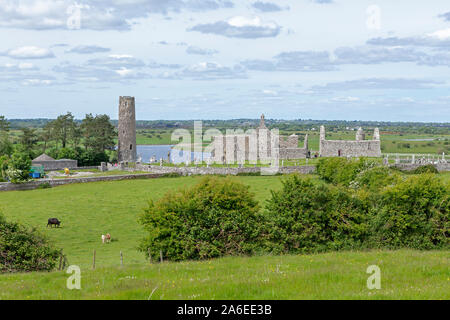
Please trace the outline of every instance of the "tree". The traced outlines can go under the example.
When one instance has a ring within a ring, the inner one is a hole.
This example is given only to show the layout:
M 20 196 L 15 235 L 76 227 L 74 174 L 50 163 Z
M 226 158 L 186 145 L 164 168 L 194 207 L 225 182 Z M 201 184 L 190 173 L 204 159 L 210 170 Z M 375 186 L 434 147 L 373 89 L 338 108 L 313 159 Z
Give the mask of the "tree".
M 86 150 L 91 149 L 97 152 L 102 152 L 108 149 L 112 149 L 114 146 L 114 139 L 116 136 L 115 127 L 111 124 L 109 116 L 105 115 L 96 115 L 95 117 L 91 114 L 86 114 L 85 118 L 82 122 L 81 127 L 83 134 L 84 139 L 84 143 Z
M 39 140 L 42 141 L 43 141 L 43 148 L 42 153 L 46 153 L 46 148 L 47 150 L 48 145 L 52 139 L 53 135 L 53 130 L 52 123 L 50 122 L 46 124 L 45 125 L 42 132 L 39 135 Z
M 7 132 L 9 132 L 10 125 L 8 121 L 6 120 L 5 116 L 0 116 L 0 133 Z
M 9 128 L 10 124 L 9 123 L 5 118 L 4 116 L 0 116 L 0 156 L 5 155 L 6 155 L 10 156 L 13 152 L 13 148 L 12 144 L 9 139 Z
M 64 115 L 58 116 L 56 120 L 52 121 L 51 123 L 53 134 L 56 140 L 61 142 L 63 148 L 65 148 L 69 141 L 73 139 L 75 130 L 77 125 L 74 120 L 74 117 L 71 112 L 68 112 Z
M 33 150 L 35 147 L 38 141 L 38 137 L 36 133 L 36 129 L 32 128 L 28 128 L 24 127 L 26 128 L 21 128 L 22 134 L 19 141 L 22 146 L 23 150 L 27 152 L 30 156 L 32 156 Z
M 24 153 L 14 153 L 11 159 L 8 164 L 7 175 L 12 183 L 17 183 L 29 180 L 29 175 L 31 168 L 31 161 L 28 154 Z

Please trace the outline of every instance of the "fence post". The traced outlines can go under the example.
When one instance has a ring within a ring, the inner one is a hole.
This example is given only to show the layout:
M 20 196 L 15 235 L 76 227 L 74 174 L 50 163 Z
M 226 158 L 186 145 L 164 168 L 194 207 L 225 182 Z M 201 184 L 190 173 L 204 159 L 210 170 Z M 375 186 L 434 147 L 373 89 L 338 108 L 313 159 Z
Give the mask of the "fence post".
M 60 271 L 62 267 L 63 252 L 62 248 L 60 252 L 59 266 L 58 270 Z
M 122 267 L 123 265 L 123 256 L 122 251 L 120 251 L 121 265 Z
M 96 251 L 94 248 L 93 253 L 93 269 L 95 269 L 96 255 Z
M 152 259 L 151 252 L 150 248 L 148 248 L 149 259 L 150 265 L 152 263 Z
M 160 250 L 160 262 L 163 263 L 163 257 L 162 250 Z

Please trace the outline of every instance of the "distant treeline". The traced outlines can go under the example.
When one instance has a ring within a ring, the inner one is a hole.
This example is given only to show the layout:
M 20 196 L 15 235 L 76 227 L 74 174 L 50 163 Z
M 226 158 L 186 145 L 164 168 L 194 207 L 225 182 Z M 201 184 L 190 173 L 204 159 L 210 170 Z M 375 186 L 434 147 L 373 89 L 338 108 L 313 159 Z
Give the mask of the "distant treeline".
M 450 131 L 450 123 L 399 122 L 373 121 L 356 121 L 334 120 L 316 120 L 306 119 L 290 120 L 266 119 L 266 125 L 270 128 L 275 127 L 285 131 L 289 131 L 310 130 L 314 128 L 317 130 L 320 125 L 325 125 L 328 130 L 345 130 L 348 128 L 355 128 L 359 127 L 370 128 L 378 127 L 383 131 L 424 133 L 427 134 L 448 134 Z M 138 129 L 142 129 L 159 128 L 163 129 L 180 128 L 193 128 L 193 120 L 137 120 L 136 125 Z M 231 120 L 203 120 L 203 127 L 228 128 L 253 128 L 259 124 L 260 119 L 233 119 Z M 42 128 L 54 119 L 42 119 L 8 119 L 11 129 L 19 129 L 24 127 L 33 128 Z M 118 120 L 111 120 L 111 124 L 117 127 Z M 82 120 L 74 119 L 76 123 L 81 124 Z

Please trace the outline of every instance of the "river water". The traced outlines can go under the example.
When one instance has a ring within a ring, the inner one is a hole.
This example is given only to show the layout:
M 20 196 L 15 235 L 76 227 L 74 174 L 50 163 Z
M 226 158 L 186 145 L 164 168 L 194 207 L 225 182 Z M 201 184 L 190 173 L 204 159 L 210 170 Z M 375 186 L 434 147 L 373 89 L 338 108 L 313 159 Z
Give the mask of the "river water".
M 137 148 L 138 159 L 140 156 L 142 163 L 149 163 L 151 158 L 154 157 L 158 163 L 162 159 L 166 162 L 168 158 L 168 154 L 170 154 L 171 163 L 182 163 L 186 161 L 186 158 L 189 159 L 189 157 L 185 157 L 185 155 L 182 150 L 172 149 L 173 145 L 138 145 Z M 190 159 L 190 163 L 196 159 L 205 161 L 211 156 L 210 153 L 200 152 L 191 152 Z

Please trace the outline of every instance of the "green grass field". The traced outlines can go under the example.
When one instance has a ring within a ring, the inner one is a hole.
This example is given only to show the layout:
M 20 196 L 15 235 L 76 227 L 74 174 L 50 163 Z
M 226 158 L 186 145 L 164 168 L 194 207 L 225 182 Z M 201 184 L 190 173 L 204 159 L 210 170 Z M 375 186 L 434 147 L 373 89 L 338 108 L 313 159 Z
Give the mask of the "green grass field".
M 8 219 L 20 222 L 29 226 L 34 226 L 45 234 L 59 246 L 63 248 L 68 257 L 70 263 L 85 267 L 90 266 L 94 248 L 97 253 L 97 266 L 117 265 L 120 261 L 119 256 L 121 250 L 129 263 L 140 263 L 145 262 L 144 255 L 136 250 L 139 241 L 144 235 L 143 230 L 137 222 L 137 217 L 150 199 L 157 199 L 169 190 L 192 185 L 199 181 L 201 177 L 181 177 L 179 178 L 167 178 L 110 182 L 101 182 L 67 185 L 49 189 L 0 193 L 0 209 Z M 263 201 L 270 196 L 270 189 L 276 189 L 281 185 L 280 176 L 275 177 L 237 177 L 233 178 L 250 185 L 258 200 Z M 47 219 L 55 216 L 62 221 L 62 228 L 46 228 Z M 102 245 L 100 235 L 110 233 L 114 241 L 107 245 Z
M 230 257 L 201 262 L 192 262 L 131 265 L 126 259 L 123 267 L 100 268 L 93 270 L 87 268 L 81 269 L 81 290 L 68 290 L 65 285 L 69 275 L 62 272 L 8 275 L 0 276 L 0 299 L 149 299 L 153 300 L 168 299 L 446 299 L 450 299 L 449 252 L 422 252 L 401 250 L 399 251 L 345 252 L 313 255 L 249 257 Z M 381 290 L 369 290 L 365 284 L 369 276 L 366 272 L 368 265 L 376 265 L 380 267 L 381 275 Z
M 315 255 L 249 257 L 233 257 L 201 262 L 150 264 L 136 248 L 144 233 L 136 218 L 150 199 L 157 199 L 169 190 L 192 185 L 198 182 L 202 177 L 190 177 L 168 178 L 75 184 L 40 190 L 0 192 L 0 209 L 9 220 L 18 221 L 28 226 L 34 226 L 49 237 L 67 255 L 69 264 L 80 266 L 82 271 L 82 291 L 69 291 L 64 287 L 68 276 L 63 272 L 0 275 L 0 299 L 148 299 L 154 289 L 151 299 L 332 299 L 338 298 L 353 299 L 371 298 L 376 299 L 394 298 L 407 299 L 450 299 L 450 288 L 449 251 L 422 252 L 405 250 L 398 251 L 344 252 Z M 232 177 L 248 185 L 261 204 L 270 196 L 270 190 L 280 189 L 282 176 Z M 382 289 L 373 291 L 366 288 L 366 267 L 375 263 L 382 269 Z M 58 217 L 62 222 L 62 228 L 46 228 L 47 219 L 51 217 Z M 110 244 L 101 244 L 101 234 L 111 233 L 113 240 Z M 93 250 L 96 250 L 96 270 L 92 270 Z M 439 175 L 445 180 L 450 181 L 450 173 Z M 124 266 L 120 267 L 120 250 L 124 257 Z

